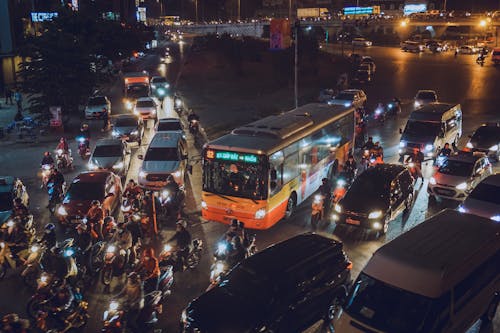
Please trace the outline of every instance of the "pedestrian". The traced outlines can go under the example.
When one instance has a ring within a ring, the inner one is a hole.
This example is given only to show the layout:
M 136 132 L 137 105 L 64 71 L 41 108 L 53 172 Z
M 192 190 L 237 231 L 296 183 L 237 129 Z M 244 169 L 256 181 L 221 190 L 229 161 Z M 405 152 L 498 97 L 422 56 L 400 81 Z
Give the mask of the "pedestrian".
M 14 98 L 16 102 L 18 111 L 21 112 L 22 112 L 22 96 L 19 90 L 16 90 L 14 94 Z
M 8 105 L 8 104 L 13 105 L 12 96 L 12 90 L 8 87 L 6 87 L 5 90 L 4 95 L 5 93 L 5 104 Z
M 458 48 L 455 48 L 454 57 L 456 58 L 458 54 Z
M 109 115 L 107 110 L 105 109 L 103 109 L 103 113 L 102 117 L 103 121 L 103 126 L 101 131 L 107 131 L 109 126 Z

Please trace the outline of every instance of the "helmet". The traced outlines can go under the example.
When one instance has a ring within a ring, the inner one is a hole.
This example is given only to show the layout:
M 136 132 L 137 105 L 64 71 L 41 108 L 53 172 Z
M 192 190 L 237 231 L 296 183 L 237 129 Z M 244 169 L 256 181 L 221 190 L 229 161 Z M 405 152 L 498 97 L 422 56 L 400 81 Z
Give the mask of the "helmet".
M 83 125 L 82 123 L 82 128 L 84 129 L 88 129 L 89 125 L 88 127 L 88 124 L 84 123 Z
M 187 228 L 187 224 L 186 221 L 182 220 L 180 220 L 176 222 L 176 225 L 179 225 L 183 227 L 183 228 Z
M 240 229 L 244 229 L 245 225 L 244 222 L 240 222 L 242 221 L 238 222 L 238 226 Z
M 131 184 L 135 184 L 135 183 L 134 179 L 130 179 L 129 182 Z
M 373 140 L 373 137 L 369 136 L 371 137 L 368 137 L 368 140 L 371 141 Z
M 139 275 L 135 272 L 131 272 L 127 277 L 131 282 L 135 284 L 139 282 Z
M 91 206 L 93 206 L 100 205 L 100 204 L 99 200 L 94 200 L 91 202 Z
M 234 247 L 241 246 L 241 238 L 238 236 L 234 236 L 231 241 L 231 242 Z
M 45 151 L 47 152 L 44 152 L 44 156 L 50 156 L 51 155 L 49 151 Z
M 45 226 L 44 230 L 45 228 L 45 232 L 50 232 L 54 230 L 55 229 L 55 225 L 53 223 L 49 223 Z
M 238 227 L 238 220 L 236 219 L 232 219 L 231 223 L 231 227 Z
M 18 205 L 22 204 L 22 199 L 18 197 L 14 199 L 14 203 Z
M 105 217 L 103 222 L 104 222 L 105 225 L 112 223 L 114 224 L 115 222 L 115 220 L 113 216 L 109 216 Z

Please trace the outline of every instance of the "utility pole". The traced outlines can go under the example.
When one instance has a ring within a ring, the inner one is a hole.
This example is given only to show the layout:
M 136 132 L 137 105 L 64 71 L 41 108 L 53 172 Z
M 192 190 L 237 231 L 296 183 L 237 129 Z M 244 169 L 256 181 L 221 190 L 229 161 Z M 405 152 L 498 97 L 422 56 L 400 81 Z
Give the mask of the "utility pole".
M 237 17 L 238 21 L 241 20 L 241 0 L 237 0 Z
M 289 0 L 289 9 L 288 18 L 291 23 L 292 17 L 292 0 Z
M 299 33 L 300 23 L 297 19 L 294 26 L 295 30 L 295 36 L 294 65 L 294 92 L 295 108 L 298 108 L 298 51 Z
M 197 25 L 198 21 L 198 0 L 195 0 L 195 22 Z
M 444 0 L 443 7 L 443 11 L 446 12 L 447 2 L 447 0 Z

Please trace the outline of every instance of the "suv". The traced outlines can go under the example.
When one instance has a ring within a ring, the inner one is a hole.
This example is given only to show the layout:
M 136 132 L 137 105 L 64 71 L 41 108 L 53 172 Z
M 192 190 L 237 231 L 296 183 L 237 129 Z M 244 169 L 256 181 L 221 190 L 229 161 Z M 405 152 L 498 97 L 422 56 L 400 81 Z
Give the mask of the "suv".
M 429 180 L 428 191 L 430 200 L 434 200 L 438 197 L 454 200 L 463 200 L 481 180 L 492 174 L 492 167 L 487 157 L 482 153 L 473 153 L 461 152 L 446 159 L 438 169 L 434 175 Z
M 166 186 L 166 182 L 169 175 L 173 176 L 175 180 L 179 185 L 183 185 L 186 176 L 187 162 L 187 146 L 180 133 L 165 132 L 155 134 L 149 145 L 145 155 L 139 155 L 138 158 L 143 160 L 139 173 L 138 181 L 140 185 L 148 189 L 158 190 Z
M 96 145 L 89 160 L 88 165 L 88 170 L 97 170 L 99 169 L 110 170 L 123 177 L 126 176 L 130 162 L 130 151 L 123 143 L 121 139 L 101 139 L 96 142 Z
M 13 204 L 13 200 L 17 198 L 21 198 L 24 205 L 28 206 L 29 202 L 29 196 L 25 186 L 20 179 L 15 178 L 11 176 L 0 176 L 0 228 L 6 220 L 11 216 L 12 212 Z
M 253 332 L 300 332 L 321 319 L 328 318 L 331 311 L 346 294 L 347 287 L 350 282 L 350 269 L 352 265 L 344 253 L 342 243 L 316 234 L 303 234 L 274 245 L 242 261 L 220 283 L 191 302 L 182 314 L 181 323 L 184 332 L 236 332 L 240 333 Z
M 374 230 L 383 234 L 387 232 L 389 222 L 393 220 L 402 212 L 409 213 L 414 201 L 414 180 L 408 170 L 404 167 L 400 165 L 390 164 L 380 164 L 368 169 L 357 177 L 344 196 L 334 207 L 334 212 L 332 217 L 337 224 L 342 224 Z
M 488 155 L 489 159 L 494 162 L 498 162 L 500 155 L 500 126 L 497 124 L 484 124 L 477 129 L 471 137 L 470 135 L 470 141 L 466 145 L 467 150 L 483 152 Z
M 157 112 L 158 107 L 154 99 L 150 97 L 140 97 L 142 98 L 138 98 L 135 104 L 134 109 L 134 113 L 135 115 L 140 117 L 144 120 L 149 119 L 157 119 Z
M 487 218 L 500 223 L 500 194 L 500 173 L 497 174 L 491 175 L 486 178 L 477 185 L 467 197 L 463 203 L 458 207 L 458 211 L 465 213 L 469 213 Z

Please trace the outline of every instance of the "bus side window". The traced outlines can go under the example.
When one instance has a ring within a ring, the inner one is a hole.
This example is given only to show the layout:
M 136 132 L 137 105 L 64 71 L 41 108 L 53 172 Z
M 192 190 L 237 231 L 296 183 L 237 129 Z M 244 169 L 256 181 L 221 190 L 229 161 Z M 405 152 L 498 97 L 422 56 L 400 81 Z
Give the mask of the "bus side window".
M 271 164 L 270 171 L 270 185 L 271 195 L 273 195 L 278 192 L 282 187 L 282 177 L 283 171 L 282 173 L 283 168 L 283 164 L 280 164 L 280 165 L 276 167 L 272 165 Z

